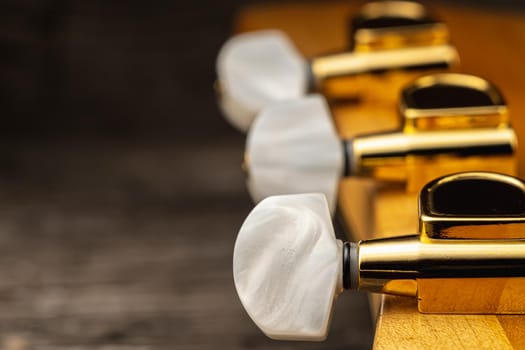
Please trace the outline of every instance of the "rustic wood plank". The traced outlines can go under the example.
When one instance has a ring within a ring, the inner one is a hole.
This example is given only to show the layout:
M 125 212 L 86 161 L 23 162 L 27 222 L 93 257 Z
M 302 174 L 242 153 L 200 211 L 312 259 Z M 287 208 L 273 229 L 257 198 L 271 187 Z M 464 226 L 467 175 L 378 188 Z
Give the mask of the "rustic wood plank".
M 340 299 L 329 341 L 323 344 L 281 343 L 267 339 L 249 319 L 239 302 L 232 281 L 231 262 L 235 232 L 253 205 L 245 191 L 239 164 L 242 148 L 233 143 L 220 146 L 196 145 L 185 147 L 152 141 L 129 142 L 99 141 L 87 144 L 82 140 L 38 146 L 18 146 L 9 150 L 10 172 L 0 172 L 0 314 L 0 343 L 3 349 L 211 349 L 219 348 L 238 349 L 254 347 L 282 349 L 354 347 L 364 349 L 370 346 L 372 334 L 364 295 L 348 295 Z M 355 316 L 356 329 L 353 335 L 346 332 L 347 314 Z M 213 179 L 204 169 L 214 168 Z M 205 164 L 194 160 L 206 160 Z
M 242 0 L 208 1 L 161 1 L 147 4 L 137 0 L 122 2 L 62 0 L 4 0 L 0 5 L 0 99 L 2 106 L 0 165 L 0 350 L 58 349 L 151 350 L 178 349 L 305 349 L 370 348 L 373 335 L 364 294 L 341 297 L 330 337 L 324 344 L 285 343 L 268 340 L 248 318 L 235 292 L 231 265 L 235 235 L 253 204 L 246 191 L 241 166 L 245 137 L 229 126 L 218 111 L 213 88 L 215 58 L 220 47 L 231 33 L 231 18 Z M 347 314 L 355 315 L 355 333 L 347 332 Z

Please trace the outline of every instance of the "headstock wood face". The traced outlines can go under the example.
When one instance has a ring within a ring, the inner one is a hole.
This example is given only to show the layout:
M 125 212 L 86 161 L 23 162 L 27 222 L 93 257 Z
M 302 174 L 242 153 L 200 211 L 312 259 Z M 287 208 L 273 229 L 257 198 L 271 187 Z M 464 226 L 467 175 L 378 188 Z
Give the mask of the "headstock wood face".
M 525 139 L 525 119 L 520 117 L 525 114 L 525 70 L 521 69 L 525 58 L 525 52 L 519 48 L 525 47 L 525 14 L 489 8 L 477 8 L 446 4 L 433 5 L 434 13 L 447 24 L 452 41 L 460 54 L 462 71 L 482 76 L 495 84 L 502 92 L 509 107 L 513 126 L 519 139 Z M 408 349 L 435 348 L 438 344 L 441 348 L 489 348 L 508 349 L 525 347 L 525 316 L 475 316 L 423 314 L 418 312 L 416 299 L 387 296 L 375 301 L 383 307 L 376 326 L 375 349 L 403 348 Z M 349 47 L 347 16 L 357 10 L 358 4 L 346 1 L 334 2 L 308 2 L 304 4 L 261 4 L 245 7 L 238 15 L 235 26 L 237 32 L 276 28 L 284 31 L 304 57 L 313 57 L 322 53 L 339 51 Z M 389 236 L 397 232 L 414 232 L 417 228 L 417 211 L 412 210 L 418 195 L 406 195 L 405 189 L 386 189 L 367 180 L 353 179 L 344 181 L 340 186 L 339 204 L 342 214 L 351 219 L 358 239 Z M 343 138 L 378 130 L 378 126 L 384 129 L 391 129 L 399 126 L 399 120 L 394 101 L 389 102 L 371 97 L 369 101 L 355 105 L 334 103 L 330 105 L 338 133 Z M 522 178 L 525 174 L 525 153 L 518 149 L 518 173 Z M 376 200 L 370 202 L 370 192 L 376 193 Z

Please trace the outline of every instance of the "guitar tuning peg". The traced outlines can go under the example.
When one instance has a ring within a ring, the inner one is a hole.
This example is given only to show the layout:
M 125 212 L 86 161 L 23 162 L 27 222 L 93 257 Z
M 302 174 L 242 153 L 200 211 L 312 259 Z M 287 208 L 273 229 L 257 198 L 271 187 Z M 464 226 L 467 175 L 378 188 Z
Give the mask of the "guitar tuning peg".
M 328 331 L 334 300 L 342 289 L 341 250 L 341 243 L 336 240 L 325 198 L 320 194 L 303 194 L 272 197 L 266 199 L 257 205 L 247 217 L 240 230 L 235 243 L 233 262 L 233 272 L 236 289 L 243 306 L 257 326 L 270 338 L 288 340 L 304 340 L 317 341 L 324 340 Z
M 441 21 L 423 4 L 411 1 L 390 1 L 375 1 L 364 4 L 350 20 L 350 28 L 351 48 L 355 51 L 364 51 L 382 49 L 388 49 L 418 45 L 437 45 L 447 43 L 449 39 L 449 30 L 445 23 Z
M 320 341 L 326 337 L 336 297 L 345 289 L 358 289 L 364 291 L 417 297 L 420 312 L 432 313 L 525 314 L 525 260 L 524 217 L 525 187 L 523 180 L 500 174 L 480 172 L 454 174 L 434 180 L 424 187 L 420 195 L 420 232 L 412 235 L 362 241 L 355 243 L 336 240 L 326 200 L 322 194 L 299 194 L 268 197 L 259 203 L 248 216 L 240 229 L 234 246 L 233 267 L 234 283 L 242 304 L 256 325 L 268 336 L 275 339 Z M 454 204 L 444 198 L 451 193 L 458 199 Z M 501 298 L 503 288 L 514 297 Z M 473 292 L 464 294 L 459 285 Z
M 217 69 L 218 81 L 216 89 L 219 93 L 219 104 L 226 117 L 234 126 L 243 131 L 248 129 L 256 115 L 263 108 L 274 102 L 295 98 L 304 95 L 307 91 L 323 89 L 323 82 L 340 77 L 350 77 L 370 73 L 396 70 L 417 71 L 448 67 L 458 62 L 457 52 L 452 46 L 444 45 L 423 46 L 364 52 L 346 52 L 316 57 L 309 61 L 302 57 L 284 33 L 276 30 L 243 33 L 230 38 L 220 50 L 217 61 Z M 350 82 L 347 86 L 354 86 Z
M 217 73 L 219 78 L 218 83 L 220 91 L 219 96 L 219 104 L 226 118 L 236 127 L 246 132 L 257 113 L 265 106 L 275 101 L 284 100 L 298 97 L 306 93 L 308 86 L 308 66 L 306 61 L 299 53 L 285 34 L 277 30 L 266 30 L 236 35 L 227 41 L 221 49 L 217 59 Z
M 411 178 L 407 164 L 407 159 L 435 159 L 439 155 L 443 162 L 452 163 L 454 159 L 464 160 L 466 156 L 475 157 L 485 156 L 485 160 L 475 163 L 477 170 L 493 170 L 494 163 L 503 164 L 503 159 L 511 158 L 516 147 L 516 136 L 509 124 L 504 101 L 494 88 L 483 79 L 465 74 L 437 74 L 415 80 L 416 88 L 411 85 L 403 92 L 404 100 L 401 109 L 405 120 L 403 127 L 392 131 L 360 135 L 344 140 L 340 139 L 335 130 L 328 106 L 321 95 L 312 95 L 278 103 L 263 109 L 248 134 L 245 153 L 245 167 L 247 174 L 247 187 L 255 203 L 270 195 L 313 192 L 320 192 L 326 195 L 332 214 L 336 205 L 338 185 L 341 178 L 348 176 L 363 176 L 381 180 L 401 182 Z M 448 104 L 433 105 L 432 95 L 454 91 L 458 96 L 448 99 Z M 456 165 L 458 171 L 466 170 L 463 160 Z M 406 187 L 420 189 L 420 184 Z M 486 162 L 489 157 L 494 157 L 494 162 Z M 449 173 L 451 168 L 448 164 L 445 168 Z M 436 162 L 432 161 L 433 168 L 437 168 Z
M 272 194 L 300 193 L 316 191 L 324 193 L 328 199 L 331 212 L 335 209 L 338 184 L 343 175 L 344 159 L 343 145 L 336 132 L 331 119 L 329 109 L 324 99 L 319 95 L 310 95 L 305 97 L 274 104 L 263 110 L 249 132 L 246 143 L 245 158 L 245 166 L 247 170 L 247 187 L 253 199 L 257 202 Z
M 416 79 L 402 89 L 400 96 L 400 112 L 403 117 L 403 125 L 405 129 L 414 130 L 449 129 L 461 127 L 466 128 L 495 127 L 503 127 L 509 124 L 508 108 L 502 95 L 495 85 L 480 77 L 466 74 L 450 73 L 425 75 Z

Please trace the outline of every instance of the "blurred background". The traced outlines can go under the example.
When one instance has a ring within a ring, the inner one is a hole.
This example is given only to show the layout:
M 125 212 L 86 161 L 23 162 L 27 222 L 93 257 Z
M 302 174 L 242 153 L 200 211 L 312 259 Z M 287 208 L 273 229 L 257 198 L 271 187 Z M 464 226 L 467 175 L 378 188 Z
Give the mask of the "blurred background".
M 234 16 L 253 2 L 237 0 L 200 1 L 4 0 L 0 4 L 0 96 L 2 117 L 0 128 L 0 349 L 293 349 L 370 349 L 374 332 L 365 295 L 348 293 L 340 298 L 328 342 L 316 344 L 277 342 L 265 338 L 244 312 L 235 293 L 230 265 L 236 231 L 253 205 L 245 189 L 240 166 L 245 138 L 223 120 L 216 106 L 213 88 L 216 54 L 233 29 Z M 479 1 L 464 5 L 524 10 L 519 1 Z

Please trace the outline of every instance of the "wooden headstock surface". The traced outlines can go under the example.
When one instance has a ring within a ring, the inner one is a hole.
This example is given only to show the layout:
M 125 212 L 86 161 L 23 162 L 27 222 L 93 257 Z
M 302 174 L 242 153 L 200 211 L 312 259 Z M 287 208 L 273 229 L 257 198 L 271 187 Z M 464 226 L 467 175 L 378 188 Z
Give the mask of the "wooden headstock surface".
M 449 26 L 452 43 L 457 47 L 461 60 L 461 71 L 484 77 L 500 88 L 510 109 L 510 118 L 518 136 L 518 142 L 525 139 L 525 72 L 523 65 L 525 57 L 525 14 L 491 8 L 478 8 L 458 6 L 449 3 L 434 6 L 435 13 Z M 417 311 L 417 299 L 387 296 L 381 298 L 374 345 L 375 349 L 421 349 L 425 348 L 460 349 L 464 348 L 497 349 L 525 348 L 525 316 L 493 315 L 436 315 L 422 314 Z M 339 51 L 349 47 L 348 17 L 357 10 L 359 4 L 347 1 L 323 2 L 257 4 L 246 7 L 239 12 L 233 29 L 238 32 L 270 28 L 281 29 L 287 33 L 301 52 L 308 57 L 328 52 Z M 415 232 L 417 228 L 416 196 L 399 196 L 399 190 L 384 191 L 371 205 L 357 206 L 351 203 L 366 203 L 370 201 L 366 189 L 377 191 L 374 184 L 367 180 L 343 180 L 340 191 L 340 207 L 344 216 L 352 219 L 358 238 L 365 238 L 373 232 L 373 236 L 384 236 L 396 231 L 400 233 Z M 356 134 L 380 129 L 391 129 L 400 125 L 395 98 L 386 103 L 369 95 L 361 104 L 331 104 L 338 132 L 345 138 Z M 518 175 L 525 176 L 525 150 L 518 148 Z M 398 212 L 385 213 L 384 207 L 390 207 Z M 387 93 L 398 94 L 393 91 Z

